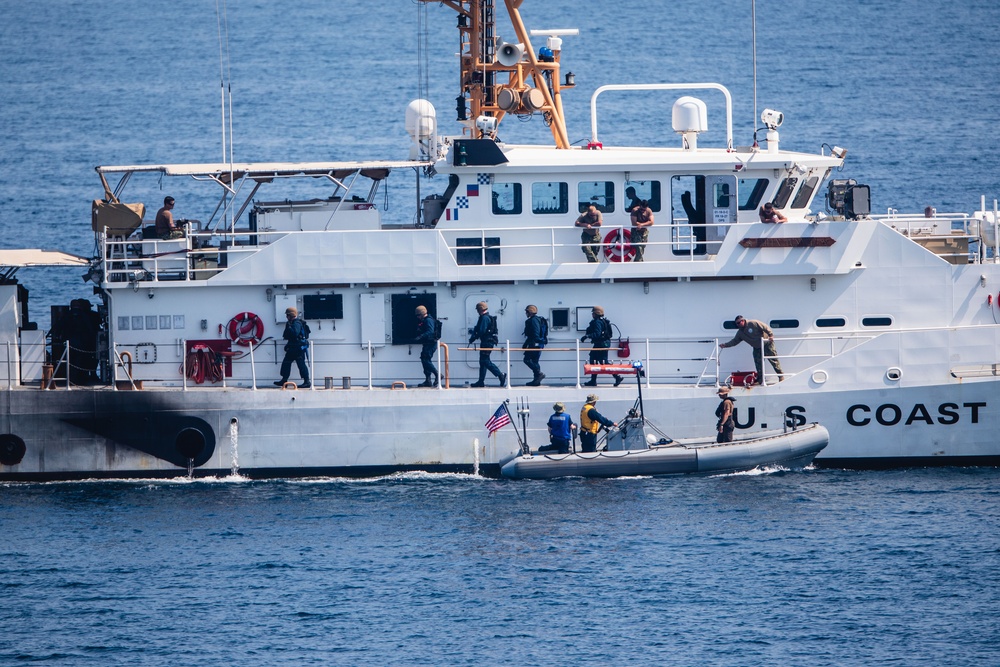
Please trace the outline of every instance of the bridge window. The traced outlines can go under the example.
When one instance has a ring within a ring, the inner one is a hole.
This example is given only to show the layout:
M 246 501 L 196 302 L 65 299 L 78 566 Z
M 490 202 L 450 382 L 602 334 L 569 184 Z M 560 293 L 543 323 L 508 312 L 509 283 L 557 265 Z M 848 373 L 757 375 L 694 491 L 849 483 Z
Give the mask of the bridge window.
M 614 183 L 610 181 L 602 181 L 600 182 L 580 182 L 578 188 L 578 208 L 580 213 L 584 213 L 590 205 L 594 205 L 597 209 L 603 213 L 609 213 L 615 211 L 615 204 Z
M 760 205 L 769 184 L 769 179 L 763 178 L 757 179 L 740 179 L 738 183 L 739 207 L 740 211 L 756 210 Z
M 811 199 L 814 191 L 819 183 L 819 177 L 813 176 L 808 178 L 796 195 L 791 206 L 793 209 L 806 207 Z
M 659 181 L 626 181 L 624 191 L 624 206 L 626 211 L 629 211 L 643 200 L 647 201 L 652 211 L 657 212 L 661 211 L 661 189 Z
M 569 210 L 568 184 L 564 182 L 537 182 L 531 184 L 532 214 L 567 214 Z
M 522 210 L 522 204 L 521 183 L 505 183 L 495 182 L 492 187 L 492 212 L 496 215 L 514 215 L 521 214 Z
M 795 190 L 798 183 L 798 178 L 789 177 L 783 180 L 774 198 L 773 202 L 775 207 L 780 209 L 785 207 L 792 194 Z

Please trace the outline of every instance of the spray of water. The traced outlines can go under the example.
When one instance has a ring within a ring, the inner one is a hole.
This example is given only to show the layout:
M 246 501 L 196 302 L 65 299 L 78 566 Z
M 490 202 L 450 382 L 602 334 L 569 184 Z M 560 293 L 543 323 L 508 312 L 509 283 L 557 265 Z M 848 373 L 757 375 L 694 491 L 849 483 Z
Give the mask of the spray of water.
M 238 421 L 235 417 L 230 420 L 230 432 L 231 458 L 231 473 L 233 477 L 239 476 L 238 445 Z

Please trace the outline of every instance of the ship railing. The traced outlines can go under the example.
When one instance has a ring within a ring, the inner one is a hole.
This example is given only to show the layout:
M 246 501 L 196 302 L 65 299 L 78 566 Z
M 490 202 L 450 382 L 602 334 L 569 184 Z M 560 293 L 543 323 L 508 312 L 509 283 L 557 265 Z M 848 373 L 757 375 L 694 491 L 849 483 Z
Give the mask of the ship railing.
M 845 335 L 827 336 L 789 336 L 775 337 L 775 355 L 769 355 L 766 351 L 766 340 L 762 338 L 760 349 L 762 372 L 761 384 L 766 386 L 793 376 L 800 372 L 807 369 L 824 360 L 833 358 L 878 337 L 878 334 L 854 333 Z M 772 360 L 777 360 L 782 368 L 782 377 L 771 367 Z M 779 341 L 786 350 L 783 354 L 778 348 Z M 788 370 L 785 365 L 791 360 L 793 370 Z M 790 343 L 793 351 L 789 353 L 786 349 Z
M 619 347 L 597 348 L 574 339 L 553 337 L 542 351 L 541 362 L 547 385 L 583 386 L 589 376 L 584 370 L 592 351 L 607 352 L 611 364 L 643 363 L 643 383 L 648 387 L 656 384 L 679 385 L 717 385 L 725 383 L 737 370 L 754 371 L 752 361 L 747 369 L 738 369 L 719 356 L 720 338 L 631 338 L 628 358 L 619 357 Z M 150 385 L 179 386 L 186 390 L 198 387 L 272 388 L 280 373 L 284 341 L 270 339 L 256 346 L 225 352 L 215 357 L 222 373 L 213 374 L 191 366 L 190 347 L 199 341 L 180 341 L 160 346 L 155 354 L 139 356 L 135 346 L 115 345 L 113 349 L 115 389 L 128 389 Z M 380 347 L 372 342 L 356 342 L 311 340 L 307 360 L 313 389 L 406 387 L 421 383 L 424 376 L 419 358 L 419 345 L 410 345 L 410 353 L 402 360 L 398 354 L 377 354 Z M 828 336 L 797 336 L 776 338 L 777 356 L 787 378 L 871 340 L 878 335 L 860 333 Z M 478 378 L 478 356 L 481 349 L 452 341 L 454 354 L 450 355 L 447 342 L 441 340 L 433 361 L 439 371 L 437 388 L 467 386 Z M 530 348 L 521 347 L 517 341 L 506 340 L 493 349 L 493 361 L 507 376 L 508 386 L 521 385 L 531 377 L 521 358 Z M 771 385 L 779 378 L 768 370 L 763 381 Z M 292 378 L 299 375 L 293 363 Z M 746 361 L 746 351 L 738 357 Z
M 472 230 L 443 229 L 437 231 L 458 266 L 492 265 L 545 266 L 556 264 L 588 264 L 581 239 L 581 228 L 561 224 L 556 226 L 529 226 L 480 228 Z M 652 262 L 711 261 L 718 252 L 729 229 L 740 226 L 747 227 L 754 223 L 691 223 L 682 217 L 669 223 L 657 224 L 650 228 L 649 239 L 644 245 L 643 261 Z M 605 223 L 599 230 L 599 242 L 592 244 L 601 263 L 628 263 L 634 261 L 636 254 L 631 239 L 631 224 L 625 222 Z M 697 233 L 697 229 L 705 229 L 704 234 Z M 514 243 L 510 239 L 514 234 L 517 239 Z
M 932 215 L 918 214 L 900 214 L 894 209 L 889 209 L 885 215 L 874 215 L 872 219 L 883 223 L 952 264 L 982 263 L 984 255 L 984 246 L 979 223 L 980 221 L 965 213 L 940 213 L 932 210 Z
M 238 229 L 231 231 L 193 231 L 179 239 L 104 237 L 104 273 L 109 283 L 126 283 L 206 280 L 280 238 L 290 235 L 316 232 Z M 580 228 L 560 224 L 556 226 L 529 226 L 480 228 L 473 230 L 441 229 L 422 229 L 402 230 L 414 234 L 436 233 L 458 266 L 501 264 L 540 267 L 556 264 L 585 264 L 589 262 L 581 250 Z M 700 225 L 680 219 L 673 222 L 654 226 L 644 247 L 644 262 L 710 261 L 721 246 L 721 240 L 730 227 L 748 223 L 707 224 Z M 634 260 L 635 252 L 629 240 L 631 224 L 604 224 L 601 230 L 597 252 L 601 262 L 626 263 Z M 377 230 L 338 230 L 337 234 L 358 235 L 359 242 L 381 234 L 399 234 L 401 230 Z M 706 228 L 705 235 L 716 237 L 709 240 L 699 239 L 695 228 Z

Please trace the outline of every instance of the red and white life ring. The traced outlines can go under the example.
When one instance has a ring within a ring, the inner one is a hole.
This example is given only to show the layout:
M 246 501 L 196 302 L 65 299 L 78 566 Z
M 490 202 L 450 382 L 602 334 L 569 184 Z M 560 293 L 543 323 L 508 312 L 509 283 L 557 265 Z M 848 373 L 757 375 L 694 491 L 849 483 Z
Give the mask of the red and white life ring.
M 231 341 L 237 345 L 246 346 L 256 345 L 262 340 L 264 332 L 264 324 L 260 317 L 251 312 L 247 311 L 238 314 L 230 320 L 227 327 L 228 335 Z
M 633 260 L 636 254 L 636 248 L 630 244 L 631 236 L 630 229 L 624 228 L 618 228 L 609 232 L 604 238 L 604 252 L 609 262 L 629 262 Z

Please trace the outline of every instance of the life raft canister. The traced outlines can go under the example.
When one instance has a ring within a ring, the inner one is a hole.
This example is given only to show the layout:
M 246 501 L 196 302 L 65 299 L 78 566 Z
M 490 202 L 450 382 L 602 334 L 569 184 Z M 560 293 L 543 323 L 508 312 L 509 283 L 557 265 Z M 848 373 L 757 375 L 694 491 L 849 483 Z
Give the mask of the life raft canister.
M 619 228 L 610 231 L 604 238 L 604 252 L 607 258 L 611 262 L 629 262 L 633 260 L 636 254 L 636 248 L 630 244 L 631 236 L 631 230 L 626 228 Z
M 256 345 L 262 340 L 264 332 L 264 324 L 260 317 L 250 311 L 245 311 L 234 316 L 229 322 L 227 328 L 229 339 L 237 345 L 246 346 Z

